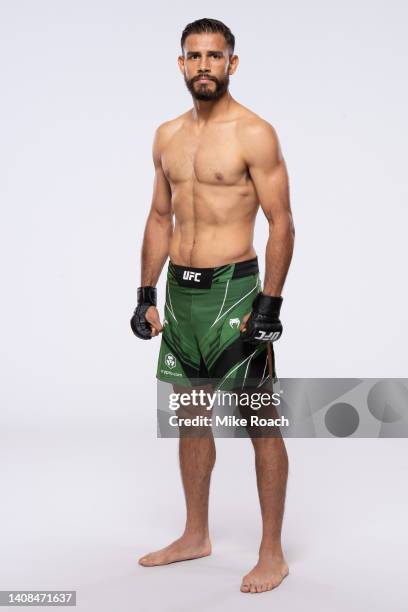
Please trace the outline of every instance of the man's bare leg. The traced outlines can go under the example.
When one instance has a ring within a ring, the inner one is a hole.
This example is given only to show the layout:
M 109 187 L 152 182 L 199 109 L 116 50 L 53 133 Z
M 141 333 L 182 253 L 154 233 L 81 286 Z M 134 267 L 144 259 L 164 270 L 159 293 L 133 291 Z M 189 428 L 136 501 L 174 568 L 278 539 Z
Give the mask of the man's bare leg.
M 247 593 L 257 593 L 267 591 L 277 587 L 288 574 L 289 569 L 283 554 L 281 543 L 281 536 L 288 472 L 288 457 L 279 427 L 271 429 L 267 427 L 249 431 L 254 448 L 258 492 L 260 501 L 263 529 L 258 564 L 242 579 L 241 591 Z M 274 405 L 261 410 L 259 416 L 275 419 L 279 416 Z M 269 373 L 272 378 L 274 374 L 273 357 L 270 345 L 268 349 Z
M 214 439 L 211 429 L 206 429 L 205 433 L 195 430 L 190 438 L 189 432 L 180 427 L 179 454 L 180 468 L 185 496 L 187 513 L 185 529 L 182 536 L 163 549 L 148 554 L 139 559 L 139 563 L 144 566 L 162 565 L 179 561 L 211 555 L 211 545 L 209 537 L 208 518 L 208 508 L 211 473 L 215 463 L 216 453 Z M 198 413 L 194 411 L 194 416 Z
M 259 551 L 259 559 L 256 565 L 243 579 L 240 591 L 255 593 L 263 592 L 277 587 L 288 574 L 289 570 L 282 551 L 281 542 L 281 534 L 288 469 L 288 459 L 285 446 L 281 437 L 252 438 L 253 446 L 254 444 L 257 481 L 263 524 L 262 540 Z

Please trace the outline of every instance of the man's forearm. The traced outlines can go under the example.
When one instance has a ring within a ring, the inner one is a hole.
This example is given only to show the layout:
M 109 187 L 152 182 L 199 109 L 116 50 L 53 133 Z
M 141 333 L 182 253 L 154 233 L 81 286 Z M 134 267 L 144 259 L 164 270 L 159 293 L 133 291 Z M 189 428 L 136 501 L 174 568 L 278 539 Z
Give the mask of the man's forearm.
M 277 296 L 281 296 L 282 291 L 292 258 L 294 243 L 294 229 L 291 220 L 283 222 L 270 224 L 269 233 L 265 256 L 265 276 L 263 290 L 264 295 Z
M 141 257 L 141 286 L 154 286 L 156 285 L 162 269 L 169 253 L 170 242 L 173 231 L 172 220 L 171 215 L 165 215 L 150 214 L 145 229 Z

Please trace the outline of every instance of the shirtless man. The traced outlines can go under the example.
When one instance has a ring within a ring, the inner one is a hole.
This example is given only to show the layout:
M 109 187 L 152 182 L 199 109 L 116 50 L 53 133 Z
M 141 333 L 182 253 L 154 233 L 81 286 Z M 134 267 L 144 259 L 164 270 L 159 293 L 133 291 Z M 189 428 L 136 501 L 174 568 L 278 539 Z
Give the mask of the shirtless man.
M 163 332 L 157 376 L 161 380 L 194 386 L 194 381 L 206 377 L 243 388 L 246 380 L 257 378 L 262 383 L 276 375 L 272 341 L 278 339 L 283 329 L 279 319 L 281 294 L 293 253 L 294 229 L 290 206 L 287 171 L 275 130 L 271 125 L 233 99 L 229 91 L 229 77 L 237 70 L 238 58 L 234 53 L 234 36 L 223 23 L 212 19 L 201 19 L 188 25 L 182 33 L 182 53 L 177 62 L 193 101 L 193 109 L 158 127 L 153 148 L 155 175 L 153 199 L 145 230 L 142 252 L 141 286 L 138 290 L 138 305 L 130 323 L 137 337 L 148 339 Z M 282 437 L 252 438 L 263 527 L 258 564 L 242 579 L 241 592 L 257 593 L 267 591 L 279 585 L 289 571 L 280 544 L 288 468 L 287 454 Z M 141 557 L 139 564 L 150 567 L 205 556 L 211 553 L 208 524 L 208 503 L 211 471 L 216 460 L 213 435 L 199 438 L 180 437 L 179 457 L 187 511 L 185 532 L 167 547 Z M 264 284 L 261 292 L 256 254 L 252 243 L 255 219 L 260 205 L 269 225 L 269 237 L 266 247 Z M 156 284 L 167 257 L 170 258 L 167 281 L 164 328 L 156 308 Z

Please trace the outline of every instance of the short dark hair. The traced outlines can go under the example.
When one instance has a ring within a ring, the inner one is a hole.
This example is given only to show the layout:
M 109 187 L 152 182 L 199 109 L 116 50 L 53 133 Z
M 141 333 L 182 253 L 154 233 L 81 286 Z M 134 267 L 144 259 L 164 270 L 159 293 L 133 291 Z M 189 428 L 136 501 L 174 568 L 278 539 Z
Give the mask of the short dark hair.
M 182 53 L 184 50 L 184 44 L 186 39 L 190 34 L 211 33 L 221 33 L 224 37 L 228 46 L 233 54 L 235 46 L 235 37 L 229 28 L 222 22 L 215 19 L 203 18 L 187 24 L 183 31 L 181 38 L 181 45 Z

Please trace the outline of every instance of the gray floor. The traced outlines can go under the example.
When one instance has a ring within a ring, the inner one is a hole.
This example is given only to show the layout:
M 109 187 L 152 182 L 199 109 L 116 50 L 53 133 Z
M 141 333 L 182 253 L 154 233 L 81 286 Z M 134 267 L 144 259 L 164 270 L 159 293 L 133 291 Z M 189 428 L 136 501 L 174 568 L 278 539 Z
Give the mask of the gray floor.
M 398 612 L 406 609 L 407 517 L 406 478 L 408 459 L 406 440 L 288 440 L 290 474 L 284 530 L 284 547 L 291 573 L 279 589 L 260 596 L 239 593 L 240 578 L 255 564 L 260 525 L 251 446 L 247 440 L 217 440 L 218 456 L 212 484 L 211 523 L 214 553 L 211 557 L 158 568 L 141 568 L 136 559 L 144 553 L 164 545 L 180 533 L 183 522 L 183 502 L 178 472 L 175 440 L 135 439 L 133 427 L 109 428 L 91 433 L 68 426 L 63 430 L 13 432 L 1 443 L 2 480 L 1 589 L 77 589 L 78 609 L 91 612 L 147 610 L 156 611 L 277 609 L 285 610 Z

